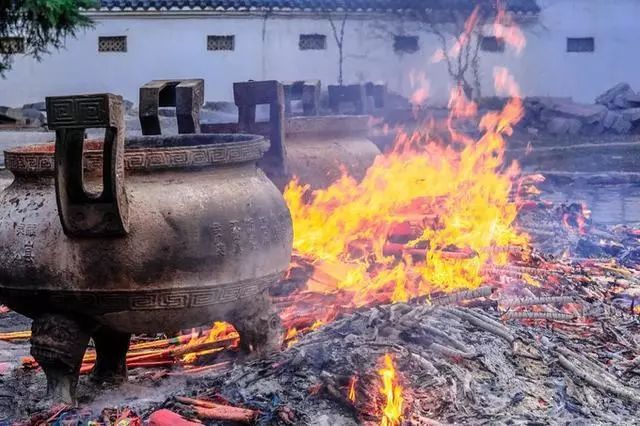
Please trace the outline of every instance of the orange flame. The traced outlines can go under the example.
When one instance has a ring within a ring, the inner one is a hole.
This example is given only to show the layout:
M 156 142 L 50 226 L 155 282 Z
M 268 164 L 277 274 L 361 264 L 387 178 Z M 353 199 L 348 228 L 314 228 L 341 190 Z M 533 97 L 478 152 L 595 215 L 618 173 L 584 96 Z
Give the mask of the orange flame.
M 325 323 L 321 320 L 316 320 L 309 328 L 310 331 L 312 331 L 316 330 L 321 327 Z
M 476 142 L 451 130 L 452 141 L 462 146 L 444 145 L 432 139 L 421 129 L 412 134 L 400 133 L 392 151 L 377 157 L 362 181 L 358 182 L 346 174 L 326 189 L 314 191 L 307 203 L 309 187 L 294 179 L 287 187 L 284 195 L 292 214 L 294 229 L 294 247 L 297 252 L 317 261 L 346 263 L 351 267 L 333 289 L 314 289 L 328 293 L 350 292 L 354 306 L 365 305 L 384 293 L 384 300 L 399 301 L 426 294 L 435 289 L 452 290 L 478 287 L 481 282 L 480 270 L 487 263 L 506 264 L 508 251 L 495 249 L 526 243 L 528 239 L 512 226 L 517 214 L 517 204 L 509 198 L 512 182 L 519 172 L 517 165 L 503 166 L 505 143 L 503 136 L 511 133 L 511 126 L 522 117 L 522 101 L 516 97 L 509 101 L 502 111 L 491 112 L 482 117 L 479 127 L 485 134 Z M 422 253 L 419 257 L 401 255 L 401 261 L 385 253 L 390 232 L 394 227 L 410 224 L 414 231 L 401 244 L 409 251 Z M 456 91 L 451 104 L 453 116 L 468 116 L 476 107 Z M 504 70 L 496 74 L 497 83 L 516 93 L 515 83 Z M 469 256 L 451 256 L 452 250 L 466 252 Z
M 411 70 L 409 74 L 409 80 L 410 84 L 413 89 L 413 93 L 410 98 L 410 102 L 414 108 L 421 106 L 425 102 L 429 95 L 430 84 L 425 72 L 419 72 L 415 70 Z
M 518 203 L 510 197 L 519 169 L 516 163 L 504 164 L 505 137 L 512 134 L 514 125 L 523 118 L 524 110 L 519 88 L 508 69 L 496 66 L 494 73 L 496 92 L 510 97 L 501 111 L 490 111 L 479 120 L 478 129 L 484 134 L 477 140 L 455 129 L 458 120 L 477 116 L 477 105 L 466 97 L 461 87 L 452 89 L 446 126 L 449 134 L 448 144 L 434 139 L 429 122 L 411 134 L 399 132 L 392 150 L 377 157 L 360 183 L 345 174 L 328 188 L 309 193 L 309 187 L 294 179 L 285 190 L 284 195 L 292 214 L 294 230 L 294 249 L 301 255 L 315 261 L 317 269 L 336 269 L 325 273 L 336 279 L 308 283 L 308 292 L 348 295 L 342 302 L 352 306 L 361 306 L 374 302 L 403 301 L 439 290 L 449 291 L 478 287 L 482 281 L 481 271 L 486 264 L 505 265 L 508 260 L 509 247 L 527 244 L 529 239 L 512 225 L 518 213 Z M 463 33 L 456 40 L 458 50 L 471 41 L 473 31 L 480 21 L 477 7 L 466 21 Z M 509 42 L 517 43 L 519 30 L 507 13 L 500 9 L 495 22 L 509 26 Z M 423 79 L 423 74 L 414 72 L 409 76 L 412 86 Z M 422 98 L 422 92 L 418 89 L 415 97 Z
M 207 343 L 220 341 L 226 338 L 230 338 L 239 337 L 232 325 L 224 322 L 215 322 L 212 327 L 208 335 L 200 337 L 194 328 L 191 333 L 191 338 L 187 344 L 187 346 L 195 346 Z M 186 363 L 193 363 L 200 356 L 217 352 L 222 350 L 223 346 L 219 348 L 209 349 L 188 353 L 182 357 L 182 361 Z
M 517 54 L 520 54 L 526 45 L 526 39 L 522 31 L 513 21 L 512 15 L 506 10 L 506 8 L 502 2 L 498 1 L 497 6 L 497 12 L 493 27 L 494 29 L 495 36 L 504 40 L 505 44 L 512 46 L 515 50 Z
M 395 368 L 391 356 L 386 354 L 383 361 L 384 367 L 378 371 L 382 381 L 382 386 L 379 390 L 385 398 L 386 402 L 382 413 L 381 426 L 394 426 L 399 425 L 402 418 L 403 401 L 402 392 L 402 388 L 397 381 Z
M 348 395 L 348 399 L 353 403 L 357 402 L 356 401 L 356 393 L 355 388 L 357 381 L 357 376 L 352 376 L 350 380 Z
M 458 130 L 460 122 L 470 123 L 477 116 L 478 106 L 466 97 L 462 87 L 452 89 L 449 105 L 450 115 L 444 126 L 438 126 L 432 118 L 412 133 L 399 131 L 392 149 L 377 158 L 359 183 L 346 173 L 327 188 L 311 192 L 309 187 L 294 178 L 285 189 L 284 196 L 292 215 L 294 231 L 294 249 L 298 255 L 313 263 L 315 268 L 304 289 L 297 291 L 312 304 L 314 295 L 331 295 L 321 316 L 324 322 L 331 321 L 340 311 L 375 303 L 396 302 L 427 295 L 436 290 L 449 291 L 478 287 L 484 280 L 482 272 L 486 264 L 505 265 L 511 248 L 528 244 L 528 236 L 518 231 L 513 224 L 518 212 L 518 201 L 513 199 L 512 185 L 520 173 L 517 164 L 505 164 L 505 136 L 511 135 L 513 126 L 523 117 L 523 106 L 518 86 L 506 68 L 495 68 L 494 73 L 496 91 L 511 97 L 501 111 L 490 111 L 479 120 L 478 129 L 482 135 L 477 140 Z M 308 322 L 294 321 L 300 313 L 297 303 L 280 314 L 288 328 L 288 341 L 292 345 L 301 334 L 318 327 L 320 322 L 308 327 Z M 422 103 L 428 94 L 428 83 L 424 73 L 413 72 L 408 76 L 415 91 L 412 102 Z M 465 24 L 464 33 L 456 38 L 457 50 L 469 43 L 479 22 L 479 9 L 476 8 Z M 515 27 L 509 15 L 500 12 L 495 21 Z M 448 130 L 448 137 L 433 136 Z
M 287 347 L 291 347 L 293 345 L 298 342 L 298 331 L 296 327 L 293 327 L 288 330 L 286 334 L 284 339 L 286 343 Z
M 476 6 L 473 11 L 467 19 L 464 24 L 464 28 L 462 34 L 459 35 L 450 50 L 450 56 L 454 57 L 459 55 L 465 45 L 469 44 L 472 37 L 473 32 L 477 25 L 479 21 L 480 17 L 480 7 Z

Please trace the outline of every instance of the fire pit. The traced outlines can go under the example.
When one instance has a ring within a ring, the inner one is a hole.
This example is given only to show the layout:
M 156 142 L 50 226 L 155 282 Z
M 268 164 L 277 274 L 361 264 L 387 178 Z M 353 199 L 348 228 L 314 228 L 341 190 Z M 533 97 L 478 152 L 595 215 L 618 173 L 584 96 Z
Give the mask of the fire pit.
M 261 353 L 279 347 L 281 336 L 279 317 L 272 311 L 265 289 L 278 280 L 290 262 L 292 240 L 291 217 L 279 191 L 255 165 L 269 146 L 263 136 L 222 134 L 214 135 L 189 134 L 170 137 L 154 136 L 130 138 L 125 145 L 121 97 L 111 95 L 48 98 L 49 125 L 57 130 L 56 144 L 34 145 L 5 152 L 7 166 L 17 179 L 1 194 L 0 231 L 0 299 L 13 309 L 33 319 L 31 352 L 47 375 L 50 397 L 66 402 L 72 402 L 84 351 L 91 336 L 98 354 L 92 377 L 98 382 L 123 380 L 126 376 L 125 356 L 129 345 L 130 334 L 174 330 L 222 320 L 233 324 L 241 337 L 240 347 L 246 352 Z M 85 128 L 105 127 L 105 141 L 83 142 Z

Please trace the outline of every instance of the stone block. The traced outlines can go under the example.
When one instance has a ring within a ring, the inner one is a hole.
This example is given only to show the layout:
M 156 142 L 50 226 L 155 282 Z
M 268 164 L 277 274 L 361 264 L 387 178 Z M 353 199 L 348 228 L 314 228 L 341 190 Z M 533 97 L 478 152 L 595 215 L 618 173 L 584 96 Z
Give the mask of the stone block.
M 12 108 L 6 107 L 0 107 L 0 124 L 13 124 L 19 127 L 40 127 L 44 125 L 46 121 L 46 115 L 39 110 L 33 109 Z
M 31 109 L 39 111 L 46 111 L 46 103 L 43 101 L 39 102 L 27 104 L 24 104 L 22 108 L 25 109 Z
M 628 83 L 619 83 L 614 86 L 606 91 L 596 98 L 595 102 L 598 104 L 608 106 L 613 102 L 616 96 L 627 93 L 632 90 Z
M 551 112 L 561 117 L 577 119 L 588 124 L 594 124 L 603 120 L 607 112 L 607 107 L 599 104 L 586 104 L 571 102 L 558 102 L 547 109 Z
M 575 135 L 579 133 L 582 127 L 581 121 L 575 118 L 556 117 L 552 117 L 547 124 L 547 132 L 554 135 Z
M 618 134 L 626 134 L 631 130 L 632 126 L 631 122 L 623 116 L 623 114 L 617 111 L 613 111 L 609 110 L 602 123 L 605 129 Z
M 630 107 L 640 107 L 640 94 L 630 92 L 624 95 L 623 95 L 625 100 Z
M 623 117 L 627 120 L 633 123 L 640 120 L 640 107 L 636 108 L 630 108 L 622 110 L 621 111 Z
M 525 98 L 524 103 L 526 110 L 538 114 L 543 110 L 549 108 L 558 103 L 565 102 L 570 102 L 573 100 L 569 97 L 561 97 L 540 96 L 530 97 Z
M 613 109 L 624 109 L 633 107 L 633 105 L 629 103 L 626 99 L 626 95 L 625 94 L 621 94 L 616 96 L 612 102 L 607 105 L 608 108 Z
M 626 134 L 630 132 L 632 128 L 632 123 L 622 117 L 621 117 L 611 126 L 611 130 L 618 134 Z

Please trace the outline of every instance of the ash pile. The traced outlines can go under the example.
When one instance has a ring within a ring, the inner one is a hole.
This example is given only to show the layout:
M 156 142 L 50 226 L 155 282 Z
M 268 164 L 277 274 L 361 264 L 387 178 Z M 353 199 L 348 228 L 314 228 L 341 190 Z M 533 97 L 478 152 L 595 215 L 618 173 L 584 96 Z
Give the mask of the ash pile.
M 424 299 L 379 306 L 370 306 L 342 314 L 338 319 L 304 335 L 288 335 L 283 351 L 260 360 L 241 360 L 233 347 L 202 357 L 192 373 L 180 375 L 177 364 L 167 370 L 132 368 L 132 382 L 107 392 L 97 392 L 83 376 L 80 391 L 82 409 L 64 406 L 33 412 L 44 383 L 41 371 L 19 369 L 0 377 L 0 393 L 18 395 L 12 406 L 28 424 L 74 424 L 79 421 L 101 421 L 107 424 L 206 424 L 317 425 L 402 424 L 408 425 L 533 423 L 538 424 L 625 424 L 640 408 L 640 350 L 637 338 L 640 328 L 635 301 L 640 285 L 635 266 L 616 266 L 609 260 L 560 260 L 534 252 L 513 256 L 509 265 L 485 267 L 485 287 L 449 294 L 435 293 Z M 290 277 L 289 288 L 304 284 L 313 272 L 313 265 L 306 264 Z
M 569 337 L 583 327 L 569 323 L 550 327 L 542 317 L 528 321 L 540 324 L 531 328 L 518 324 L 518 319 L 500 323 L 496 308 L 466 308 L 418 306 L 396 304 L 358 312 L 304 338 L 289 351 L 262 363 L 242 366 L 211 382 L 212 389 L 221 389 L 232 398 L 251 406 L 259 395 L 260 404 L 278 424 L 358 424 L 378 421 L 385 400 L 380 393 L 379 360 L 390 352 L 398 370 L 399 381 L 408 415 L 404 424 L 469 424 L 518 422 L 552 424 L 583 422 L 605 424 L 623 422 L 636 411 L 640 395 L 628 382 L 638 384 L 627 377 L 631 365 L 606 366 L 597 359 L 598 346 L 603 345 L 614 354 L 625 345 L 611 339 L 608 332 L 597 332 L 585 344 Z M 173 398 L 163 405 L 188 416 L 189 410 Z M 625 330 L 632 335 L 638 328 L 625 326 Z M 350 383 L 355 383 L 353 396 L 349 398 Z M 620 316 L 616 328 L 626 321 Z M 534 303 L 532 299 L 512 303 Z

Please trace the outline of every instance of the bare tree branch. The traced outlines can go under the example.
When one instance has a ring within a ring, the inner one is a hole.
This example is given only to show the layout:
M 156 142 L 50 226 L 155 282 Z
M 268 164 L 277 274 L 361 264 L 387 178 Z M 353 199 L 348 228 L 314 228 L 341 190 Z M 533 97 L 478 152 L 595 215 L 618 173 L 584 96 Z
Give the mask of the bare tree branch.
M 344 56 L 343 52 L 344 34 L 346 23 L 349 13 L 345 12 L 342 18 L 339 32 L 334 21 L 330 12 L 326 14 L 331 26 L 334 38 L 338 47 L 339 53 L 338 82 L 340 86 L 343 84 L 343 68 Z
M 486 21 L 486 17 L 482 10 L 478 10 L 476 19 L 468 22 L 474 26 L 470 29 L 465 28 L 469 17 L 460 14 L 450 9 L 447 13 L 441 13 L 436 17 L 428 11 L 415 14 L 417 22 L 423 24 L 422 28 L 428 33 L 435 35 L 440 43 L 440 47 L 448 72 L 454 83 L 462 88 L 466 96 L 473 100 L 481 96 L 480 65 L 479 57 L 481 41 L 483 34 L 483 26 Z M 453 49 L 449 44 L 447 33 L 451 33 L 454 41 Z M 473 87 L 469 82 L 470 77 L 473 81 Z M 447 26 L 451 27 L 449 31 L 444 30 Z

